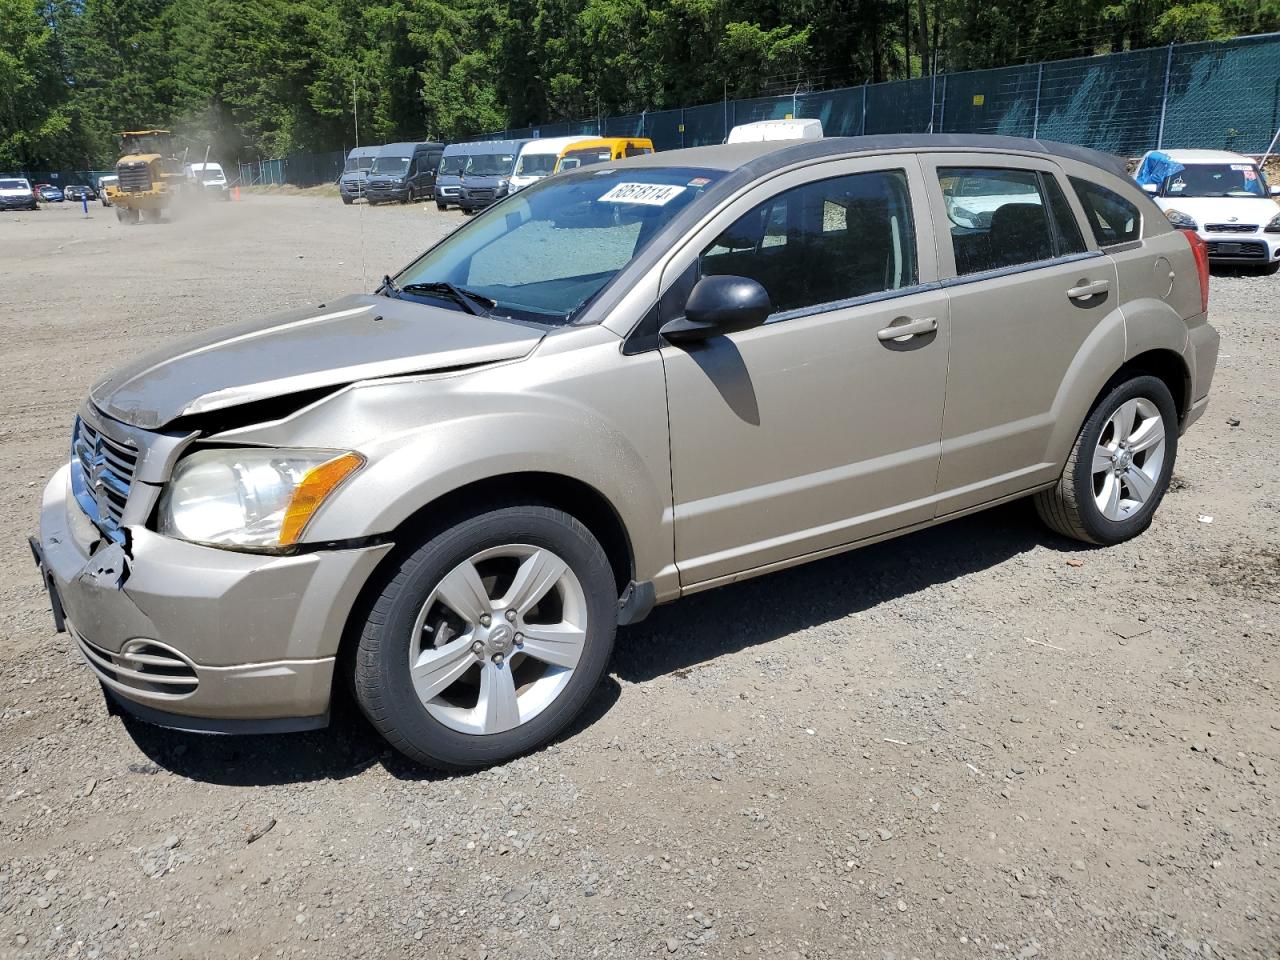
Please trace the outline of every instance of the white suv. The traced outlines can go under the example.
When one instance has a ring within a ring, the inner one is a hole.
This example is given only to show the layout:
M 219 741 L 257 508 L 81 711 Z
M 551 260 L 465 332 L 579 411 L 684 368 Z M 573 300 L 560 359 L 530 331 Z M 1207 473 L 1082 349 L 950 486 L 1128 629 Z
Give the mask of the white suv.
M 1264 173 L 1251 158 L 1230 152 L 1209 150 L 1173 150 L 1162 153 L 1181 168 L 1158 183 L 1142 184 L 1175 227 L 1195 231 L 1207 242 L 1210 261 L 1259 266 L 1268 274 L 1280 270 L 1280 205 L 1275 198 L 1280 195 L 1280 186 L 1268 186 Z M 1144 165 L 1152 153 L 1143 156 Z

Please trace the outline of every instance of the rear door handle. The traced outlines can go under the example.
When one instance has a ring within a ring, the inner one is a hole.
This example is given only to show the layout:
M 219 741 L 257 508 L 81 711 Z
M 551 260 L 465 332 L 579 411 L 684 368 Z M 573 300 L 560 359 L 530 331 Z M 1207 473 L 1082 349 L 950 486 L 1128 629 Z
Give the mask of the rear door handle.
M 937 319 L 932 316 L 898 324 L 891 325 L 878 331 L 877 336 L 881 342 L 894 341 L 903 342 L 913 337 L 920 336 L 935 332 L 938 326 Z
M 1067 297 L 1074 300 L 1087 299 L 1097 295 L 1106 293 L 1110 286 L 1110 281 L 1105 279 L 1089 282 L 1067 289 Z

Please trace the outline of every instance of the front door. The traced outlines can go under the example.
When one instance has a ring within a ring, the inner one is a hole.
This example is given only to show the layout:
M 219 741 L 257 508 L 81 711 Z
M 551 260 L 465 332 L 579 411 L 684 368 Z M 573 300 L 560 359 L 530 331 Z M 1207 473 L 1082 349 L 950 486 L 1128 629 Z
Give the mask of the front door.
M 917 159 L 906 155 L 899 160 L 838 160 L 786 173 L 737 200 L 673 258 L 664 274 L 663 318 L 678 313 L 697 275 L 724 274 L 752 277 L 764 285 L 776 310 L 765 325 L 687 346 L 663 345 L 671 444 L 676 558 L 683 586 L 710 585 L 749 570 L 778 564 L 931 518 L 938 465 L 949 334 L 946 294 L 937 288 L 935 260 Z M 894 335 L 891 328 L 909 326 L 914 333 Z

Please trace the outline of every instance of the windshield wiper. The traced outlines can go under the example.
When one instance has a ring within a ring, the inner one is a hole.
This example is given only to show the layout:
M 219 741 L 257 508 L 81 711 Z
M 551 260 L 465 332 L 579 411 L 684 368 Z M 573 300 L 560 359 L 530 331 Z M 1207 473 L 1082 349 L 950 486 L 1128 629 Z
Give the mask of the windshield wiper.
M 496 300 L 474 292 L 466 290 L 446 281 L 410 283 L 399 289 L 404 292 L 419 292 L 437 295 L 443 294 L 457 302 L 473 315 L 484 316 L 498 304 Z
M 400 288 L 396 284 L 390 275 L 384 275 L 380 285 L 375 292 L 375 295 L 381 294 L 393 298 L 397 297 L 400 292 Z

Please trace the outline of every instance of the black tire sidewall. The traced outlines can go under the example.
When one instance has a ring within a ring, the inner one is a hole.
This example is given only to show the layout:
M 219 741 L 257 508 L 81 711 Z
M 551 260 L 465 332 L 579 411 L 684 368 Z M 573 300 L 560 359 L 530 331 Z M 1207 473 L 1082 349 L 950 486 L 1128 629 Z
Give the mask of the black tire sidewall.
M 1172 395 L 1163 380 L 1149 375 L 1142 375 L 1117 384 L 1094 409 L 1081 431 L 1072 481 L 1081 522 L 1091 537 L 1100 544 L 1116 544 L 1132 538 L 1147 529 L 1167 490 L 1176 459 L 1178 435 L 1178 414 Z M 1154 494 L 1136 513 L 1122 521 L 1111 521 L 1103 515 L 1094 498 L 1092 468 L 1093 454 L 1107 422 L 1120 405 L 1134 398 L 1145 398 L 1154 403 L 1160 411 L 1165 429 L 1165 456 Z
M 388 603 L 382 624 L 368 623 L 360 642 L 355 662 L 357 697 L 372 723 L 399 749 L 414 760 L 445 769 L 472 769 L 491 765 L 528 752 L 552 739 L 582 710 L 609 664 L 616 627 L 617 603 L 615 579 L 603 550 L 585 527 L 568 515 L 545 507 L 510 507 L 470 517 L 429 540 L 402 563 L 400 573 L 382 593 Z M 567 562 L 583 586 L 588 608 L 588 630 L 583 656 L 565 689 L 541 714 L 513 730 L 493 735 L 470 735 L 453 730 L 431 716 L 415 693 L 408 671 L 410 637 L 419 609 L 439 581 L 455 566 L 481 550 L 521 542 L 550 549 Z

